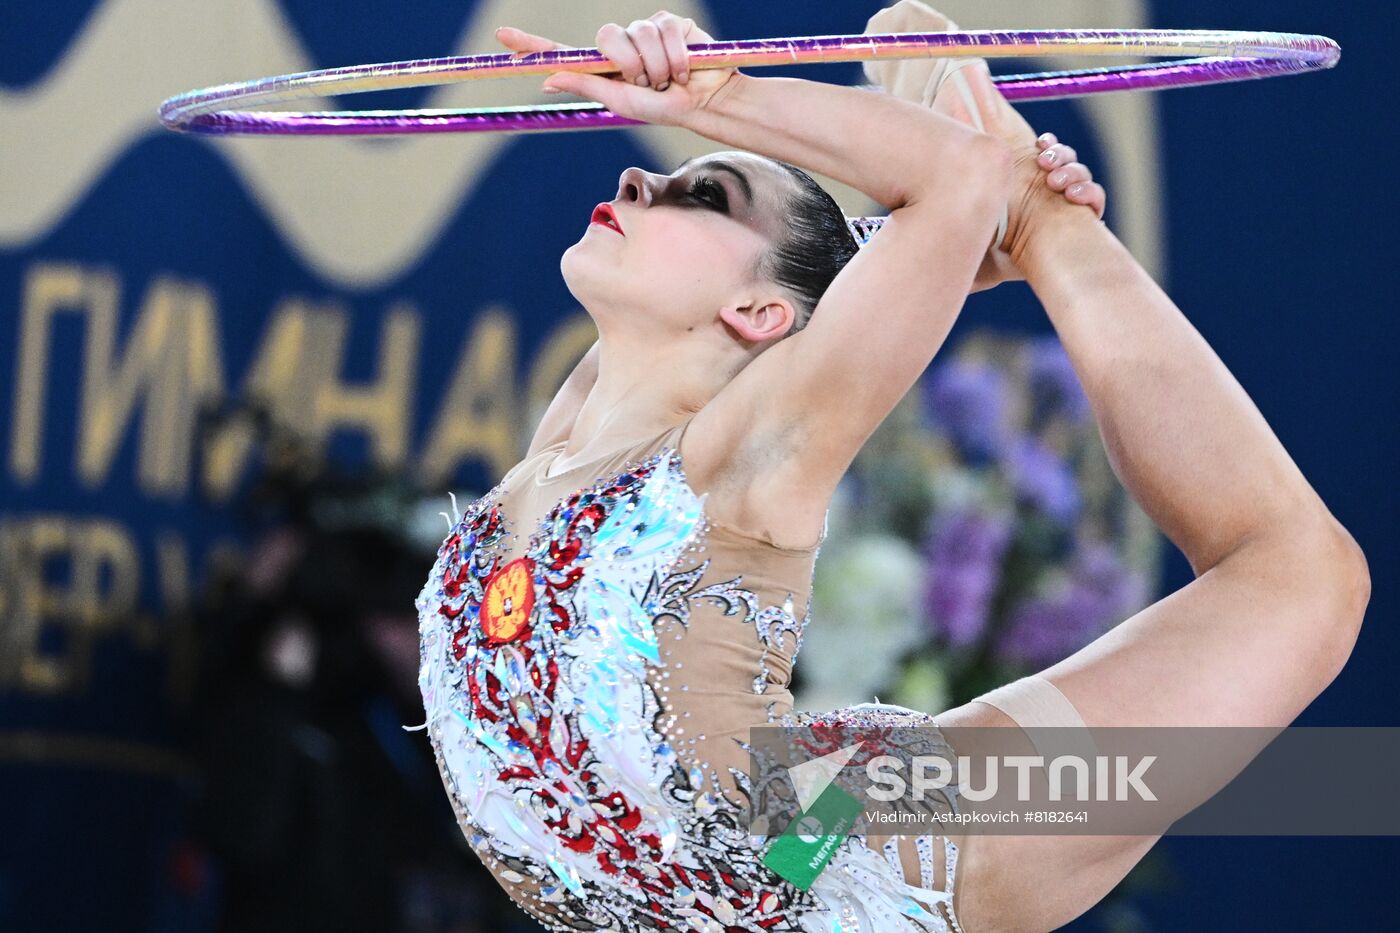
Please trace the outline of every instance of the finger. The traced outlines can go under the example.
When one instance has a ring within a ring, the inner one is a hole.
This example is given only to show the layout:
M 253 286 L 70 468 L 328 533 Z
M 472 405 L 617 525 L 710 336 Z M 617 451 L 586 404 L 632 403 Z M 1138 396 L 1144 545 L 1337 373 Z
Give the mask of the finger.
M 1066 193 L 1066 197 L 1071 201 L 1089 206 L 1094 209 L 1096 216 L 1102 219 L 1106 203 L 1106 193 L 1104 188 L 1096 182 L 1081 182 L 1070 186 Z
M 693 19 L 686 17 L 681 19 L 683 38 L 687 46 L 713 43 L 716 39 L 697 25 Z
M 1037 137 L 1037 146 L 1042 149 L 1048 148 L 1058 142 L 1057 137 L 1052 132 L 1046 132 Z
M 628 26 L 627 33 L 640 54 L 650 87 L 663 91 L 671 79 L 671 70 L 667 55 L 663 47 L 660 30 L 656 23 L 650 20 L 635 20 Z
M 1070 186 L 1074 191 L 1073 195 L 1067 192 L 1067 197 L 1076 203 L 1081 203 L 1091 207 L 1101 220 L 1105 211 L 1106 193 L 1102 186 L 1096 183 L 1088 182 L 1082 186 L 1078 185 Z
M 641 93 L 638 89 L 624 82 L 601 75 L 594 75 L 571 72 L 558 72 L 549 76 L 543 84 L 543 89 L 566 92 L 594 100 L 615 112 L 635 112 L 638 101 L 633 95 Z
M 1074 162 L 1053 171 L 1047 177 L 1047 184 L 1052 190 L 1063 191 L 1072 184 L 1091 181 L 1092 176 L 1088 168 L 1081 163 Z
M 596 39 L 597 48 L 618 67 L 623 80 L 630 84 L 638 84 L 645 73 L 642 60 L 630 37 L 622 27 L 615 23 L 608 23 L 599 29 Z
M 496 38 L 503 45 L 519 54 L 525 54 L 542 51 L 564 48 L 562 44 L 544 37 L 525 32 L 514 27 L 505 26 L 497 29 Z
M 1057 142 L 1048 147 L 1039 154 L 1038 161 L 1042 168 L 1047 169 L 1064 165 L 1074 162 L 1077 156 L 1074 150 L 1066 144 Z
M 1077 155 L 1074 149 L 1062 143 L 1055 143 L 1040 153 L 1038 161 L 1042 168 L 1048 169 L 1053 166 L 1063 165 L 1076 161 Z
M 671 14 L 665 13 L 653 17 L 660 29 L 662 44 L 668 59 L 671 73 L 677 82 L 683 84 L 687 83 L 689 67 L 688 63 L 689 55 L 685 38 L 685 22 Z

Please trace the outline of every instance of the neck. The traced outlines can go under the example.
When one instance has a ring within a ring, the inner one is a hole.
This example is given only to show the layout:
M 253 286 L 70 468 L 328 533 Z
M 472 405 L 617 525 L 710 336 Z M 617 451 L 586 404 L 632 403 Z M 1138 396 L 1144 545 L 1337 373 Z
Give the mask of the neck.
M 667 346 L 641 346 L 639 341 L 600 336 L 597 379 L 581 407 L 562 456 L 568 458 L 585 450 L 596 450 L 627 443 L 655 433 L 661 433 L 702 409 L 737 373 L 732 359 L 727 359 L 700 340 L 673 341 Z

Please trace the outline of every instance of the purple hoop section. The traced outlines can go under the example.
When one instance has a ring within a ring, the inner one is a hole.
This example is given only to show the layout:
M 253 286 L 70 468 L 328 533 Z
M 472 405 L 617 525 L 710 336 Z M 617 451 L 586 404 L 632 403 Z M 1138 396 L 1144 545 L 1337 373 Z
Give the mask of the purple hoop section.
M 1162 89 L 1266 78 L 1329 68 L 1340 59 L 1340 47 L 1328 37 L 1288 33 L 1199 30 L 1048 30 L 1044 31 L 978 31 L 781 38 L 717 42 L 690 47 L 692 69 L 765 66 L 929 57 L 1039 57 L 1073 55 L 1153 57 L 1200 56 L 1165 63 L 1001 76 L 994 79 L 1001 93 L 1010 101 L 1046 100 L 1120 91 Z M 545 51 L 517 57 L 510 52 L 343 67 L 271 77 L 186 92 L 164 101 L 159 110 L 161 122 L 169 129 L 203 135 L 393 135 L 431 133 L 591 130 L 639 124 L 593 103 L 493 108 L 387 111 L 283 112 L 228 109 L 233 105 L 265 104 L 310 96 L 425 86 L 510 76 L 543 75 L 560 71 L 615 74 L 612 63 L 595 48 Z
M 1151 57 L 1199 56 L 1170 62 L 993 77 L 999 91 L 1010 101 L 1048 100 L 1111 92 L 1186 87 L 1273 77 L 1334 67 L 1341 55 L 1338 44 L 1325 36 L 1284 33 L 1199 30 L 1058 30 L 1050 31 L 978 31 L 811 37 L 727 41 L 690 46 L 691 68 L 748 67 L 930 57 L 1040 57 L 1074 55 Z M 436 85 L 509 76 L 544 75 L 560 71 L 615 75 L 612 63 L 596 49 L 580 47 L 518 56 L 506 53 L 419 60 L 310 71 L 212 87 L 171 97 L 159 107 L 160 120 L 168 129 L 202 135 L 394 135 L 429 133 L 577 131 L 642 124 L 592 103 L 491 108 L 387 111 L 291 112 L 233 110 L 230 105 L 264 104 L 306 97 Z M 863 248 L 883 225 L 883 217 L 847 218 L 853 238 Z

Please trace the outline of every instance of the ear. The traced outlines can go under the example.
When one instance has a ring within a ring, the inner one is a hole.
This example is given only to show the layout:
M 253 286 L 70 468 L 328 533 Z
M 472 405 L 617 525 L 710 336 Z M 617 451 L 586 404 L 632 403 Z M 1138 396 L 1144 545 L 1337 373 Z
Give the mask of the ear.
M 735 331 L 740 338 L 751 343 L 762 343 L 772 341 L 785 335 L 789 332 L 797 316 L 795 306 L 787 299 L 778 294 L 755 299 L 747 304 L 730 304 L 721 309 L 720 318 Z

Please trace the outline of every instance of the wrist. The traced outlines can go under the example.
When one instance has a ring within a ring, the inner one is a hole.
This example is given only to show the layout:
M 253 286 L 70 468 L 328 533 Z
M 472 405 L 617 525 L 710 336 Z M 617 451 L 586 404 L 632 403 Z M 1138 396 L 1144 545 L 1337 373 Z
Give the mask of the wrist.
M 1030 188 L 1023 197 L 1018 222 L 1009 233 L 1006 249 L 1015 265 L 1028 277 L 1051 263 L 1062 263 L 1084 247 L 1095 237 L 1108 233 L 1106 225 L 1098 218 L 1091 207 L 1067 201 L 1062 195 L 1045 185 L 1042 179 Z
M 736 69 L 729 76 L 709 97 L 690 110 L 680 122 L 681 126 L 692 131 L 708 136 L 706 129 L 714 126 L 732 116 L 738 98 L 742 96 L 744 88 L 755 79 L 740 72 Z

